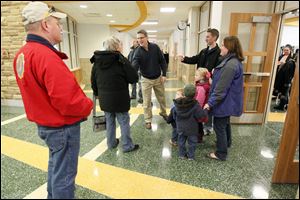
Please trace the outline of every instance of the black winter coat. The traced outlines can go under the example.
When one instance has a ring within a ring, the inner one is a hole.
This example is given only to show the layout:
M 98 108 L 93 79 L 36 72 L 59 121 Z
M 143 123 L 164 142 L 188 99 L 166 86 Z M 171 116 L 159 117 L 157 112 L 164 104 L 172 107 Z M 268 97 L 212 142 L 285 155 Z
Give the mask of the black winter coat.
M 91 85 L 95 96 L 99 96 L 100 106 L 103 111 L 108 112 L 128 112 L 130 108 L 130 98 L 129 93 L 128 84 L 136 83 L 138 80 L 138 75 L 135 69 L 131 65 L 127 59 L 119 52 L 103 51 L 95 51 L 93 56 L 90 60 L 93 64 L 91 78 Z
M 214 67 L 215 68 L 219 63 L 220 55 L 220 49 L 218 45 L 217 46 L 210 50 L 209 51 L 209 47 L 206 48 L 201 50 L 201 51 L 198 55 L 191 57 L 184 57 L 184 60 L 181 62 L 188 64 L 197 64 L 197 68 L 201 68 L 199 67 L 206 68 L 210 73 Z

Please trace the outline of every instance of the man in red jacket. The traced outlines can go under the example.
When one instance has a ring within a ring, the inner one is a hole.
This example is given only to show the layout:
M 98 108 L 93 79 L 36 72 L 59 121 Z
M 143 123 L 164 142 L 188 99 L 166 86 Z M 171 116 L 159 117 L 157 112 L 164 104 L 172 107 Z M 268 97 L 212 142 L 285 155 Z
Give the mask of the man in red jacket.
M 27 35 L 26 43 L 18 52 L 14 60 L 14 71 L 18 86 L 19 86 L 28 120 L 36 123 L 38 127 L 38 133 L 41 139 L 43 139 L 49 148 L 48 179 L 47 192 L 48 190 L 48 198 L 74 198 L 75 184 L 75 179 L 77 172 L 78 159 L 80 144 L 80 123 L 85 120 L 89 115 L 93 106 L 93 102 L 83 93 L 74 76 L 62 60 L 68 58 L 65 54 L 56 50 L 53 45 L 58 44 L 62 39 L 62 28 L 59 20 L 66 17 L 66 14 L 57 12 L 53 9 L 49 9 L 45 3 L 39 2 L 31 2 L 22 10 L 23 21 Z

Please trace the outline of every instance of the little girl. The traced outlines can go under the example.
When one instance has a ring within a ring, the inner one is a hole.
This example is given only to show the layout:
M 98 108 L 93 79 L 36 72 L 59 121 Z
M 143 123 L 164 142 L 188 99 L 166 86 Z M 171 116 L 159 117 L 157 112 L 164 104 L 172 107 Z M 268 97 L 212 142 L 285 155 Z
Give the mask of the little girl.
M 198 102 L 202 109 L 206 103 L 207 103 L 209 94 L 210 86 L 209 79 L 210 81 L 210 72 L 205 68 L 198 68 L 195 73 L 195 79 L 196 93 L 194 98 L 198 101 Z M 208 118 L 206 117 L 199 120 L 199 132 L 198 143 L 202 143 L 203 139 L 204 132 L 203 130 L 203 126 L 202 122 L 207 122 L 208 120 Z

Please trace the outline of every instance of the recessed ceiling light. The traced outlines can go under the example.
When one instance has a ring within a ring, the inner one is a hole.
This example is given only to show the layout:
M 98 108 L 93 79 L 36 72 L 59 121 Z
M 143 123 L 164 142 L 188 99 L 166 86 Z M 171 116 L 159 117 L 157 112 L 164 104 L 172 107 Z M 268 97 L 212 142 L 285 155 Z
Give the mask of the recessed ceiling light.
M 110 14 L 105 15 L 108 17 L 112 17 L 114 15 Z
M 160 12 L 171 13 L 171 12 L 175 12 L 176 8 L 172 7 L 162 7 L 164 8 L 160 8 Z
M 156 30 L 148 30 L 145 32 L 150 33 L 156 33 L 158 31 Z
M 80 8 L 87 8 L 87 5 L 80 5 Z
M 148 37 L 157 37 L 157 35 L 148 35 Z
M 110 23 L 115 23 L 117 21 L 114 20 L 110 20 Z
M 148 20 L 144 22 L 143 21 L 142 25 L 157 25 L 158 24 L 158 20 Z

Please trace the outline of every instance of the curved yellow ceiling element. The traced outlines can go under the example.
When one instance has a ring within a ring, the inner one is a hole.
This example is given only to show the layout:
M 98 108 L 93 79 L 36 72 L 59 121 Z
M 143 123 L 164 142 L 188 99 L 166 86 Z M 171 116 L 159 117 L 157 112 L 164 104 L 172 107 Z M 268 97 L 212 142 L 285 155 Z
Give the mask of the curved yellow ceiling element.
M 147 17 L 147 7 L 145 1 L 136 1 L 136 3 L 138 7 L 140 12 L 140 16 L 138 20 L 133 24 L 131 25 L 110 25 L 110 27 L 115 27 L 113 28 L 119 27 L 126 28 L 118 31 L 121 32 L 125 32 L 133 29 L 140 25 L 143 21 L 144 22 Z

